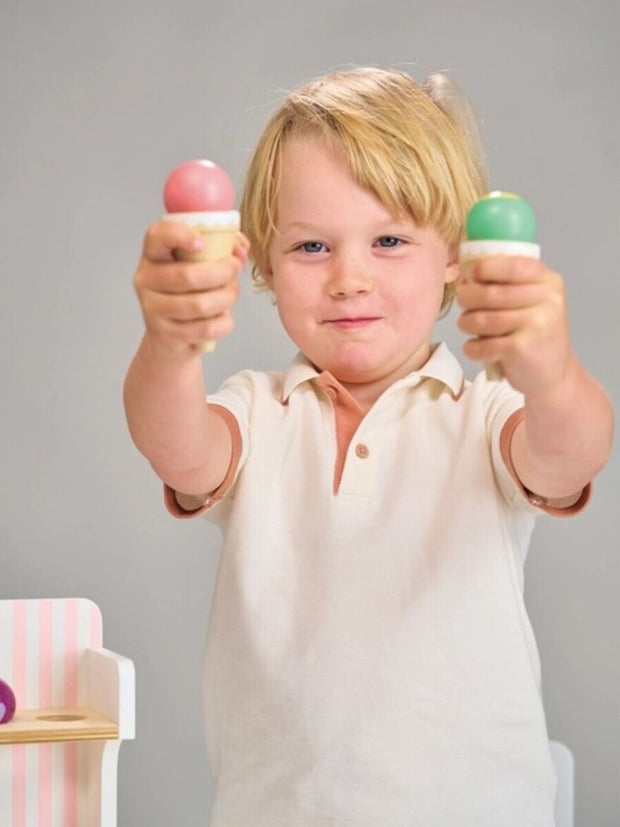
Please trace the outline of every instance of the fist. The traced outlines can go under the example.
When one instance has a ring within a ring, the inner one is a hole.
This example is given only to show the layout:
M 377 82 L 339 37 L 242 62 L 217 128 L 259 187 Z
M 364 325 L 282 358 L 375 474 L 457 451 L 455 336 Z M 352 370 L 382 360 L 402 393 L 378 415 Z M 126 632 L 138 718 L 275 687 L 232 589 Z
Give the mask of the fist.
M 248 242 L 240 232 L 237 236 L 231 254 L 217 260 L 185 260 L 189 255 L 193 259 L 200 254 L 203 243 L 191 227 L 171 221 L 161 221 L 149 228 L 145 237 L 142 255 L 134 279 L 134 286 L 140 302 L 147 331 L 154 344 L 171 352 L 181 353 L 199 352 L 206 341 L 219 339 L 229 334 L 234 326 L 231 311 L 238 297 L 240 289 L 238 280 L 248 253 Z
M 570 359 L 570 349 L 563 279 L 539 260 L 520 257 L 501 256 L 482 259 L 467 264 L 457 286 L 456 298 L 463 311 L 458 322 L 459 329 L 470 337 L 464 344 L 464 354 L 475 361 L 500 363 L 504 374 L 514 387 L 525 394 L 546 391 L 563 378 Z

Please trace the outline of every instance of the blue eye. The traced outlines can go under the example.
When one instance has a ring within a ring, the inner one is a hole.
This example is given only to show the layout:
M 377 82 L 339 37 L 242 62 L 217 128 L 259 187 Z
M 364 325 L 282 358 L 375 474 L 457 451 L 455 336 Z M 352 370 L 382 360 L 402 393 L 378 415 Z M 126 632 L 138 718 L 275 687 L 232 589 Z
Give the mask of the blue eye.
M 315 241 L 311 241 L 302 244 L 297 248 L 309 253 L 318 253 L 322 252 L 326 249 L 324 245 L 320 242 Z
M 398 246 L 402 243 L 401 239 L 393 236 L 386 236 L 379 238 L 377 242 L 378 246 L 385 248 L 394 248 Z

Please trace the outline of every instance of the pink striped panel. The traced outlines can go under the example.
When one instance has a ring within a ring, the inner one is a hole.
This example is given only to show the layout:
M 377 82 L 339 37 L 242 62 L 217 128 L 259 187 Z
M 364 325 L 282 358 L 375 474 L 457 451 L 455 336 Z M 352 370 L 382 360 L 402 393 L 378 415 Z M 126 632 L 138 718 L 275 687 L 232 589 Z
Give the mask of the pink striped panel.
M 84 700 L 85 687 L 80 686 L 79 662 L 81 653 L 87 647 L 100 647 L 102 642 L 101 616 L 97 606 L 86 600 L 20 600 L 5 602 L 12 639 L 0 641 L 0 654 L 4 653 L 9 682 L 16 694 L 18 708 L 77 706 Z M 77 827 L 83 814 L 85 791 L 80 787 L 79 746 L 70 742 L 65 745 L 18 745 L 10 748 L 10 758 L 3 757 L 4 767 L 10 769 L 8 796 L 3 810 L 10 819 L 10 826 L 1 823 L 0 827 Z

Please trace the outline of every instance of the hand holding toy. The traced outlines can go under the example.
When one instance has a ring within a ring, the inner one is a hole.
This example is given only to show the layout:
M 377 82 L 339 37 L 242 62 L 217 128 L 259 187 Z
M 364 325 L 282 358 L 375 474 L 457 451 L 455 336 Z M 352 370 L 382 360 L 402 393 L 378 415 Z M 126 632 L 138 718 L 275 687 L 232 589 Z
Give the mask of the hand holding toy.
M 532 209 L 526 201 L 512 193 L 495 191 L 476 202 L 469 212 L 466 221 L 466 230 L 467 240 L 460 245 L 460 260 L 462 264 L 490 256 L 504 255 L 511 256 L 523 256 L 540 259 L 540 246 L 535 242 L 536 232 L 536 220 Z M 495 364 L 486 366 L 488 379 L 502 379 L 501 365 Z
M 233 209 L 235 196 L 233 184 L 226 172 L 211 161 L 203 160 L 191 160 L 183 163 L 173 170 L 164 184 L 163 198 L 166 214 L 163 219 L 184 223 L 192 226 L 203 242 L 203 249 L 198 253 L 176 252 L 176 258 L 192 261 L 214 261 L 232 254 L 240 222 L 239 212 Z M 216 342 L 206 341 L 202 347 L 203 352 L 212 352 Z

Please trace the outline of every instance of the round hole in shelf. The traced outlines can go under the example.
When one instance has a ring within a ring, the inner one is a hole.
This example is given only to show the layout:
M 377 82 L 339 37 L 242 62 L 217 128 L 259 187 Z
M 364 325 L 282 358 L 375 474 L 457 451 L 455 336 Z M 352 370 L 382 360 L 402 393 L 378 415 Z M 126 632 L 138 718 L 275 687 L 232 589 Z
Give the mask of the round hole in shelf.
M 77 714 L 50 714 L 46 715 L 37 716 L 37 719 L 42 721 L 49 722 L 71 722 L 82 721 L 86 719 L 86 716 Z

